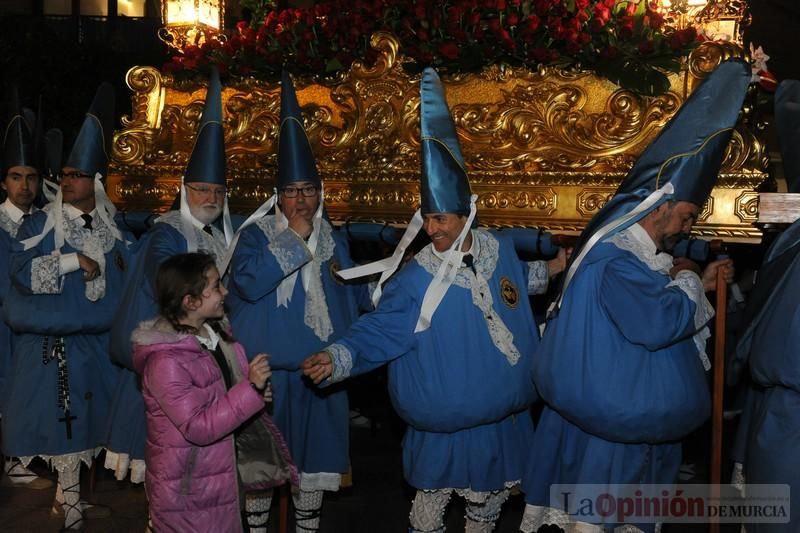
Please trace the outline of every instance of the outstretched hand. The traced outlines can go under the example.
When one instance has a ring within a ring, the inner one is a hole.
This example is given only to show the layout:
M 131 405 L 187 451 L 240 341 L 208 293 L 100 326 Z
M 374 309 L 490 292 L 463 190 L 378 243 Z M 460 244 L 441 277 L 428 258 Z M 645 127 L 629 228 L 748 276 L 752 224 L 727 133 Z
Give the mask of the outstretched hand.
M 325 351 L 314 353 L 302 363 L 301 367 L 304 374 L 308 377 L 316 384 L 318 384 L 331 375 L 333 370 L 333 366 L 331 357 L 329 353 Z

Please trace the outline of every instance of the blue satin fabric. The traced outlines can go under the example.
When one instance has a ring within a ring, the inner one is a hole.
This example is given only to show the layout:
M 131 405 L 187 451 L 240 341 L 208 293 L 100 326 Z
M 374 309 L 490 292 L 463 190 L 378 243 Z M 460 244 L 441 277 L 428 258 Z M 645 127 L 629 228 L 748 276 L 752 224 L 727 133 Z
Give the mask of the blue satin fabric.
M 443 86 L 436 72 L 431 68 L 426 68 L 423 73 L 420 86 L 420 118 L 422 159 L 421 184 L 421 210 L 423 214 L 434 213 L 455 213 L 465 215 L 469 214 L 471 192 L 466 172 L 464 159 L 460 149 L 454 124 L 445 98 Z
M 20 111 L 18 95 L 15 89 L 12 94 L 11 113 L 8 124 L 4 129 L 5 133 L 3 140 L 3 149 L 1 154 L 0 169 L 3 173 L 3 179 L 8 168 L 15 166 L 29 166 L 36 167 L 34 152 L 34 148 L 30 132 Z
M 311 182 L 319 187 L 322 183 L 316 167 L 315 160 L 308 138 L 303 126 L 303 120 L 293 84 L 287 72 L 283 70 L 281 85 L 281 121 L 279 137 L 277 184 L 278 188 L 283 188 L 294 182 L 303 181 Z
M 630 212 L 654 191 L 669 182 L 674 185 L 674 195 L 664 197 L 663 201 L 654 205 L 652 210 L 668 199 L 691 202 L 701 207 L 708 197 L 717 177 L 724 154 L 750 82 L 751 68 L 741 61 L 728 61 L 719 65 L 690 96 L 654 141 L 645 149 L 619 187 L 614 196 L 588 223 L 573 254 L 576 258 L 584 244 L 598 229 Z M 636 222 L 647 215 L 649 210 L 616 229 L 609 236 Z
M 96 172 L 106 177 L 113 135 L 114 121 L 114 89 L 109 83 L 105 82 L 99 86 L 70 153 L 65 164 L 68 167 L 73 167 L 93 176 Z
M 224 138 L 224 133 L 222 122 L 221 85 L 217 69 L 213 67 L 209 80 L 205 103 L 197 136 L 184 176 L 184 182 L 208 183 L 226 186 L 226 166 Z

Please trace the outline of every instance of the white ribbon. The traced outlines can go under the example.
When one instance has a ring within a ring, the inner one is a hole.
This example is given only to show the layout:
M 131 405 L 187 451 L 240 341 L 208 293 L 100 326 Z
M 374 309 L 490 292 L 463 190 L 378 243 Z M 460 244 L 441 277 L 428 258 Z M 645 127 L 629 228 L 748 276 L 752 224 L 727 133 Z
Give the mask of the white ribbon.
M 307 243 L 307 246 L 312 256 L 312 260 L 305 264 L 300 270 L 304 291 L 308 291 L 309 284 L 311 280 L 312 270 L 312 265 L 318 243 L 324 204 L 324 187 L 321 185 L 320 194 L 320 200 L 312 221 L 313 229 Z M 289 276 L 281 281 L 277 289 L 277 307 L 287 307 L 291 300 L 298 273 L 296 270 Z M 275 202 L 276 220 L 276 227 L 278 232 L 285 231 L 288 227 L 288 220 L 281 210 L 279 205 Z M 302 194 L 302 191 L 298 190 L 298 194 Z
M 423 225 L 423 220 L 421 212 L 418 208 L 408 225 L 406 230 L 391 256 L 384 259 L 363 265 L 341 270 L 337 273 L 342 279 L 347 280 L 353 279 L 370 275 L 380 272 L 381 275 L 372 296 L 373 305 L 377 306 L 382 294 L 382 287 L 385 281 L 396 271 L 404 257 L 406 250 L 416 236 Z
M 60 186 L 53 200 L 42 231 L 39 235 L 20 241 L 25 251 L 39 244 L 52 229 L 54 233 L 54 253 L 58 253 L 64 244 L 64 228 L 63 195 Z M 116 209 L 106 193 L 101 180 L 102 175 L 96 172 L 94 180 L 94 189 L 96 209 L 97 214 L 103 221 L 117 240 L 122 240 L 122 236 L 113 219 L 116 213 Z
M 667 183 L 662 187 L 654 191 L 631 211 L 620 217 L 611 221 L 597 231 L 592 236 L 586 243 L 571 265 L 565 277 L 564 284 L 558 299 L 552 303 L 546 315 L 550 316 L 554 309 L 560 306 L 566 293 L 567 288 L 579 266 L 588 253 L 597 243 L 611 232 L 633 219 L 653 206 L 665 195 L 670 195 L 674 193 L 674 187 L 671 183 Z
M 45 178 L 43 180 L 43 184 L 42 191 L 45 197 L 48 202 L 53 202 L 55 199 L 60 187 L 58 183 L 49 180 Z
M 257 221 L 267 214 L 275 206 L 277 198 L 277 191 L 275 191 L 273 195 L 265 202 L 240 225 L 235 234 L 231 240 L 221 266 L 223 270 L 219 275 L 224 276 L 231 261 L 240 236 L 243 230 Z M 227 197 L 226 199 L 226 209 L 227 207 Z
M 449 249 L 436 274 L 425 292 L 418 320 L 415 329 L 415 333 L 429 329 L 432 317 L 455 278 L 465 253 L 461 249 L 466 236 L 470 230 L 476 214 L 476 205 L 477 195 L 473 194 L 470 198 L 470 212 L 466 222 L 459 235 Z

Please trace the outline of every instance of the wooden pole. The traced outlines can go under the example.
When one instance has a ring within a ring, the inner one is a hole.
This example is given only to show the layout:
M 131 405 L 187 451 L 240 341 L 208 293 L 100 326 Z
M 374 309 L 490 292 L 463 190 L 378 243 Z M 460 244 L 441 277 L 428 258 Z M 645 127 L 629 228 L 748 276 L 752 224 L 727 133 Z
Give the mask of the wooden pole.
M 724 377 L 725 345 L 727 301 L 727 286 L 722 271 L 718 268 L 716 284 L 715 344 L 713 370 L 712 421 L 712 432 L 710 481 L 711 489 L 710 494 L 712 501 L 719 498 L 720 492 L 722 453 L 723 411 Z M 719 533 L 720 527 L 718 518 L 712 518 L 709 529 L 710 533 Z
M 288 529 L 288 502 L 290 491 L 290 484 L 287 483 L 279 487 L 279 520 L 278 527 L 279 533 L 287 533 Z

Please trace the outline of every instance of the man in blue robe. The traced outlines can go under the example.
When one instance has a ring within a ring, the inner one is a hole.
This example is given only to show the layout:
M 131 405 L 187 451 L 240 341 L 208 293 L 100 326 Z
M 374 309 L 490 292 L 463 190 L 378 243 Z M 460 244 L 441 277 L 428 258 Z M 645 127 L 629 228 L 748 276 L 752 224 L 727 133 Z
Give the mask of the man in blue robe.
M 536 397 L 530 369 L 539 338 L 527 296 L 532 288 L 546 286 L 547 268 L 543 262 L 530 266 L 519 260 L 510 238 L 473 228 L 476 196 L 471 195 L 463 158 L 440 80 L 433 69 L 425 69 L 421 80 L 420 113 L 422 156 L 421 205 L 393 257 L 378 263 L 386 281 L 398 266 L 407 244 L 422 226 L 432 241 L 385 284 L 376 310 L 360 318 L 343 337 L 303 362 L 304 372 L 318 384 L 327 378 L 333 383 L 388 363 L 389 393 L 396 411 L 409 425 L 402 444 L 405 480 L 418 489 L 410 513 L 411 532 L 444 532 L 444 511 L 453 492 L 465 497 L 467 504 L 466 531 L 490 532 L 511 487 L 519 483 L 533 438 L 533 424 L 528 408 Z M 367 266 L 354 269 L 357 275 L 372 272 Z
M 614 517 L 605 520 L 599 514 L 578 518 L 564 510 L 562 500 L 551 501 L 551 485 L 636 485 L 673 484 L 677 479 L 681 458 L 681 440 L 709 417 L 710 403 L 705 371 L 711 366 L 705 353 L 706 325 L 714 312 L 704 293 L 713 290 L 718 268 L 730 283 L 734 270 L 729 260 L 712 261 L 703 272 L 688 259 L 673 259 L 669 252 L 682 235 L 689 232 L 713 187 L 749 82 L 750 68 L 739 60 L 722 63 L 690 97 L 663 131 L 645 150 L 608 204 L 589 222 L 573 254 L 561 291 L 550 314 L 534 366 L 535 384 L 546 405 L 540 419 L 523 488 L 528 503 L 520 529 L 529 533 L 546 524 L 556 524 L 568 530 L 597 531 L 618 526 Z M 653 530 L 655 524 L 632 521 L 625 531 Z
M 13 114 L 5 130 L 0 166 L 3 178 L 1 185 L 6 197 L 0 208 L 0 255 L 3 259 L 0 263 L 0 306 L 8 291 L 9 286 L 8 261 L 12 246 L 23 220 L 37 210 L 33 204 L 40 187 L 40 180 L 32 136 L 29 127 L 19 109 L 17 98 L 13 98 Z M 39 477 L 33 472 L 25 467 L 17 458 L 7 457 L 5 463 L 5 475 L 3 480 L 18 486 L 35 489 L 44 489 L 52 487 L 53 483 L 47 479 Z M 12 332 L 4 322 L 0 322 L 0 415 L 8 416 L 3 409 L 3 396 L 8 390 L 6 376 L 12 366 Z
M 320 392 L 304 378 L 300 365 L 305 357 L 343 334 L 358 314 L 359 307 L 369 305 L 365 286 L 347 285 L 337 275 L 339 269 L 352 266 L 346 236 L 335 230 L 323 214 L 323 187 L 305 130 L 294 88 L 288 74 L 284 72 L 281 91 L 281 119 L 278 154 L 277 192 L 240 227 L 231 263 L 228 286 L 230 293 L 227 301 L 234 333 L 250 355 L 269 353 L 274 394 L 273 418 L 284 436 L 300 473 L 300 491 L 293 495 L 297 532 L 310 532 L 318 529 L 324 491 L 339 490 L 341 475 L 349 468 L 349 411 L 346 391 L 339 387 Z M 252 531 L 265 531 L 271 497 L 247 500 L 248 522 Z
M 14 360 L 5 407 L 14 417 L 3 418 L 3 448 L 27 465 L 35 456 L 47 460 L 57 472 L 64 498 L 65 530 L 80 529 L 83 523 L 83 506 L 79 500 L 79 477 L 81 462 L 89 465 L 104 443 L 104 431 L 118 371 L 108 358 L 108 330 L 122 290 L 124 275 L 129 263 L 128 236 L 121 233 L 113 221 L 115 209 L 106 195 L 101 180 L 106 174 L 113 130 L 113 90 L 108 83 L 99 88 L 61 174 L 61 186 L 55 200 L 23 223 L 9 263 L 11 287 L 4 303 L 7 321 L 15 333 Z
M 736 481 L 752 484 L 788 484 L 790 491 L 789 521 L 785 523 L 753 523 L 745 525 L 748 533 L 791 533 L 800 530 L 800 463 L 796 454 L 800 444 L 800 327 L 800 220 L 796 220 L 773 243 L 765 256 L 746 311 L 748 325 L 738 345 L 732 368 L 734 372 L 748 369 L 752 381 L 740 424 L 734 458 L 741 463 L 741 478 Z M 800 80 L 782 80 L 775 93 L 775 118 L 784 164 L 784 169 L 789 191 L 800 191 Z
M 140 322 L 153 318 L 159 313 L 154 294 L 157 273 L 162 261 L 181 253 L 203 251 L 215 256 L 219 272 L 224 275 L 228 244 L 233 239 L 227 199 L 225 153 L 222 121 L 221 88 L 218 72 L 214 69 L 209 80 L 207 94 L 194 146 L 182 180 L 179 208 L 162 215 L 136 245 L 135 258 L 111 332 L 111 358 L 123 367 L 113 403 L 111 424 L 107 438 L 108 447 L 105 466 L 115 472 L 118 479 L 123 479 L 129 471 L 133 483 L 144 482 L 145 466 L 144 460 L 145 428 L 144 406 L 137 375 L 132 370 L 130 335 Z

